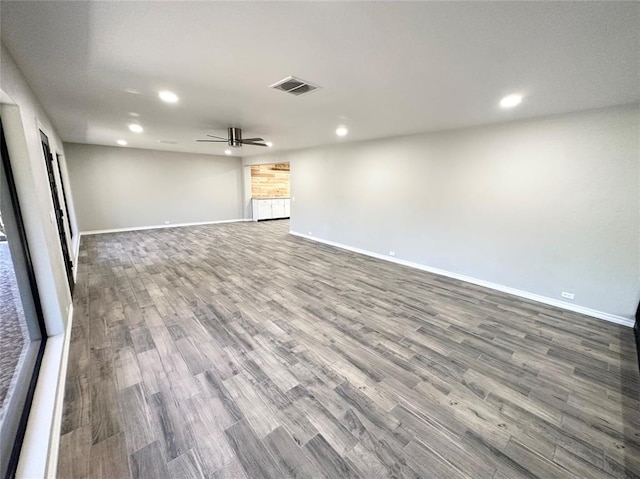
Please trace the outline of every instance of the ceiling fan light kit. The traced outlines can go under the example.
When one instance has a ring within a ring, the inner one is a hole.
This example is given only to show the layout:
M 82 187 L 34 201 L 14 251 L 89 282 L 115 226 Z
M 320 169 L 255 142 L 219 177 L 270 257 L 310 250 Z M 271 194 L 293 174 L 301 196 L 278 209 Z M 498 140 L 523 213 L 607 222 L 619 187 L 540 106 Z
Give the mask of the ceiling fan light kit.
M 240 128 L 230 127 L 227 129 L 228 135 L 228 139 L 211 135 L 207 135 L 208 137 L 215 138 L 215 140 L 196 140 L 199 142 L 214 142 L 227 143 L 231 147 L 238 148 L 244 145 L 268 147 L 271 146 L 262 138 L 242 138 L 242 131 Z
M 240 128 L 234 128 L 230 127 L 229 129 L 228 127 L 228 140 L 229 146 L 236 147 L 241 147 L 242 145 L 242 133 Z
M 211 135 L 206 136 L 215 139 L 209 140 L 201 139 L 197 142 L 225 142 L 231 147 L 238 148 L 244 145 L 268 147 L 273 147 L 273 142 L 267 142 L 262 138 L 242 138 L 242 132 L 240 128 L 230 127 L 227 129 L 228 135 L 227 139 Z M 270 88 L 282 91 L 297 96 L 301 96 L 314 91 L 320 88 L 319 86 L 293 76 L 290 76 L 269 86 Z

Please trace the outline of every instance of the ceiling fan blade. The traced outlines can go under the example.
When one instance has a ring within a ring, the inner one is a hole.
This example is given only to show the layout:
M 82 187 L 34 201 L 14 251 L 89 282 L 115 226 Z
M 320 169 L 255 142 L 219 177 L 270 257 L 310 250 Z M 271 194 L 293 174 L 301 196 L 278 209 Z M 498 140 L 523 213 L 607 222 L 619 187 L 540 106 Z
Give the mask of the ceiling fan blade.
M 214 140 L 198 139 L 197 142 L 216 142 L 227 143 L 227 140 Z
M 228 138 L 225 138 L 212 135 L 207 134 L 206 136 L 219 139 L 222 140 L 228 141 Z
M 266 141 L 262 138 L 243 138 L 242 141 L 245 142 L 252 142 L 259 141 L 257 142 L 262 142 Z
M 259 146 L 268 147 L 268 145 L 263 143 L 247 141 L 244 140 L 240 143 L 252 146 Z

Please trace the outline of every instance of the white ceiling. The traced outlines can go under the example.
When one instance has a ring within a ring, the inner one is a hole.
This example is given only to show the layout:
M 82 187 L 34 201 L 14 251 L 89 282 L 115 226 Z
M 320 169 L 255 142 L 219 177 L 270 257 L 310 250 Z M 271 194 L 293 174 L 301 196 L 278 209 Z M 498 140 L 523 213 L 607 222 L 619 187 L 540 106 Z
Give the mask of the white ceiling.
M 500 122 L 640 101 L 640 2 L 110 2 L 16 2 L 0 1 L 2 40 L 22 70 L 65 141 L 110 145 L 124 137 L 132 147 L 221 154 L 226 145 L 195 143 L 207 133 L 226 137 L 226 126 L 242 127 L 244 136 L 261 136 L 274 142 L 274 150 L 287 149 Z M 301 98 L 269 89 L 269 85 L 292 74 L 323 88 Z M 526 98 L 518 108 L 506 111 L 498 107 L 499 98 L 511 92 L 522 92 Z M 160 102 L 156 93 L 163 88 L 179 94 L 180 102 L 174 106 Z M 128 132 L 129 112 L 137 113 L 145 131 L 141 134 Z M 264 152 L 263 148 L 246 146 L 233 154 L 247 156 Z M 341 123 L 350 129 L 348 137 L 338 140 L 333 131 Z M 160 144 L 158 140 L 179 140 L 175 145 Z

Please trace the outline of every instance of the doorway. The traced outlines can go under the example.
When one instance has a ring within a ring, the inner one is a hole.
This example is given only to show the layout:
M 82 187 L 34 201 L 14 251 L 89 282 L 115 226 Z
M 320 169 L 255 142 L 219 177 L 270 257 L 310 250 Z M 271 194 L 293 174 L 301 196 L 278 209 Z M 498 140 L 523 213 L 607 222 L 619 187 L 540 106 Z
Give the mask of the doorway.
M 250 166 L 251 211 L 253 221 L 288 218 L 290 217 L 290 163 L 275 163 L 269 164 L 254 165 Z

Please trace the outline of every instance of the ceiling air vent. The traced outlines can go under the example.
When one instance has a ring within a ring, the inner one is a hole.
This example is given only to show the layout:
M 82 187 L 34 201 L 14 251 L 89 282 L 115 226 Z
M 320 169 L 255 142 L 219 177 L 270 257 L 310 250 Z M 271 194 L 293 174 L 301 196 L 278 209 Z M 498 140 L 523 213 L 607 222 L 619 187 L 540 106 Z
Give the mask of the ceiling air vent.
M 299 96 L 310 93 L 316 90 L 320 87 L 295 77 L 291 76 L 269 86 L 271 88 L 283 91 L 289 93 L 293 95 Z

